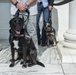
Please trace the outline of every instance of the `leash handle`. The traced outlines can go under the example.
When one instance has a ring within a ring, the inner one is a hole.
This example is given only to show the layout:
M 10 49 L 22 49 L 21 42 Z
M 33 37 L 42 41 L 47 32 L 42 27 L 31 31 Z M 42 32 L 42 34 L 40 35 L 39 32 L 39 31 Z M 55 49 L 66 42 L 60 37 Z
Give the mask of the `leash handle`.
M 53 3 L 54 6 L 57 6 L 62 5 L 68 3 L 72 1 L 75 1 L 73 0 L 63 0 L 57 3 Z
M 29 14 L 27 16 L 27 18 L 24 22 L 27 22 L 25 21 L 29 19 L 29 17 L 30 13 L 28 9 L 27 10 L 26 8 L 25 13 Z M 22 12 L 18 9 L 15 14 L 14 17 L 19 17 L 19 13 Z M 25 16 L 24 14 L 22 17 Z
M 18 9 L 15 14 L 14 17 L 18 17 L 19 15 L 20 10 Z

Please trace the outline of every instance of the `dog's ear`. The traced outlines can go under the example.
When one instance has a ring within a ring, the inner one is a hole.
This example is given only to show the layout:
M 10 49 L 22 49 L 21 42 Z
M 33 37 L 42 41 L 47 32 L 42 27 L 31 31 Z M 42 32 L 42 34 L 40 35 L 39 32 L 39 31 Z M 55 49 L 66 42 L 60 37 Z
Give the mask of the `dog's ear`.
M 9 22 L 9 24 L 11 28 L 15 26 L 15 18 L 12 18 Z
M 46 25 L 46 21 L 44 19 L 43 24 L 45 27 Z
M 22 14 L 22 19 L 24 22 L 24 16 Z
M 45 19 L 43 22 L 46 23 Z
M 11 19 L 9 22 L 10 25 L 11 21 Z
M 52 21 L 50 16 L 49 18 L 49 22 L 52 27 Z
M 9 22 L 10 27 L 12 23 L 12 18 Z

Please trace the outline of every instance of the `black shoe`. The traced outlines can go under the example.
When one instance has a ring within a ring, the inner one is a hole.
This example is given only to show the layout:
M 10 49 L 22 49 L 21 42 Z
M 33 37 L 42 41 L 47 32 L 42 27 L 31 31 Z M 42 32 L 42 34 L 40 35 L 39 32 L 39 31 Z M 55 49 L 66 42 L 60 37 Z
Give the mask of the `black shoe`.
M 37 44 L 40 45 L 40 43 Z
M 44 41 L 42 41 L 41 46 L 46 46 L 46 42 Z
M 39 40 L 38 45 L 41 45 L 41 41 L 40 42 Z

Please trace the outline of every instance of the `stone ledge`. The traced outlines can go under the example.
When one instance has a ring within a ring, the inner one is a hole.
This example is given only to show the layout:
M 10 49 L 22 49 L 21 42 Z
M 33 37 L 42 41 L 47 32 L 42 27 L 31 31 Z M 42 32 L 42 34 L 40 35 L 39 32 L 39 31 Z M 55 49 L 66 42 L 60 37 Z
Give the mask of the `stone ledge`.
M 10 49 L 9 47 L 0 51 L 0 57 L 6 52 Z
M 0 44 L 0 52 L 2 48 L 2 44 Z
M 60 57 L 62 63 L 76 63 L 76 49 L 74 49 L 63 47 L 63 44 L 59 44 L 58 42 L 57 49 L 58 53 Z

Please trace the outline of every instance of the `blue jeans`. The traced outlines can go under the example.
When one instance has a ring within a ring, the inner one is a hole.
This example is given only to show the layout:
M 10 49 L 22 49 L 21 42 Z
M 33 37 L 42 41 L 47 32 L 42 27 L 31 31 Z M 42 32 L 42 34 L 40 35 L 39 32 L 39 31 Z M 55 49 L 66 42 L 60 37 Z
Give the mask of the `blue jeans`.
M 43 22 L 46 21 L 44 22 L 48 22 L 49 16 L 49 12 L 48 7 L 44 8 L 42 3 L 40 4 L 39 2 L 37 5 L 37 9 L 38 13 L 36 19 L 36 28 L 38 41 L 38 44 L 40 44 L 40 40 L 45 41 L 46 41 L 46 36 L 45 31 L 43 26 L 42 29 L 42 38 L 40 34 L 40 29 L 39 24 L 41 13 L 43 13 Z

